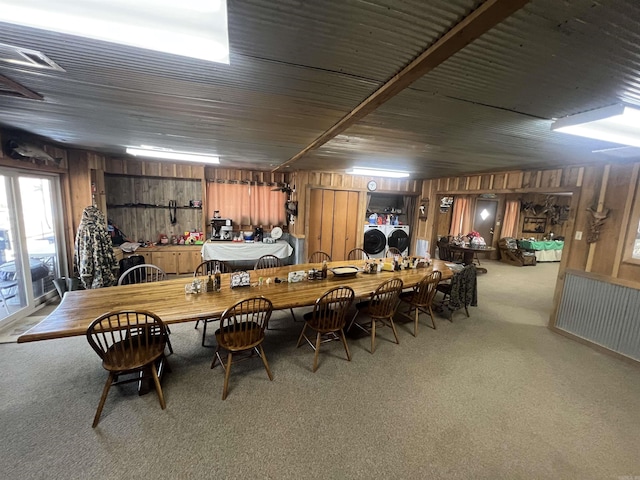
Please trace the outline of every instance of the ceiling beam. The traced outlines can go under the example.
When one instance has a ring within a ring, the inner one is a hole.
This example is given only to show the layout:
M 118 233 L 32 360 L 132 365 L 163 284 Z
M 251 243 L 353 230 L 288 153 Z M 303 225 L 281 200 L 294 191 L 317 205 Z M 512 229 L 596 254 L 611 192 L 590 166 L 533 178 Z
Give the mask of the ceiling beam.
M 488 0 L 457 24 L 436 42 L 429 47 L 409 64 L 330 128 L 324 132 L 305 148 L 285 162 L 273 169 L 274 172 L 297 161 L 309 152 L 320 147 L 375 110 L 384 103 L 392 98 L 422 76 L 436 67 L 529 2 L 529 0 Z

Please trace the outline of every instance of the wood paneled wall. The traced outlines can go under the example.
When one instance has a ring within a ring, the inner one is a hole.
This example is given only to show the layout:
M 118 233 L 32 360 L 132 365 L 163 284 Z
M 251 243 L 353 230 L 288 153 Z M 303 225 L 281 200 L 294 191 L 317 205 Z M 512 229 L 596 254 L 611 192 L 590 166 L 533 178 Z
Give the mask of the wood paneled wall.
M 625 162 L 600 165 L 573 166 L 555 169 L 531 171 L 514 171 L 426 180 L 422 184 L 422 197 L 430 199 L 427 219 L 416 219 L 418 238 L 435 241 L 438 229 L 439 195 L 465 195 L 487 193 L 505 194 L 510 197 L 542 200 L 546 195 L 561 192 L 570 192 L 572 197 L 557 197 L 559 202 L 563 200 L 570 202 L 569 219 L 563 223 L 561 232 L 565 237 L 565 252 L 561 266 L 560 279 L 567 268 L 597 274 L 640 290 L 640 265 L 623 262 L 624 247 L 628 231 L 629 222 L 638 220 L 631 218 L 631 208 L 638 186 L 638 174 L 640 163 Z M 601 199 L 604 207 L 609 209 L 609 215 L 601 229 L 599 240 L 591 245 L 586 241 L 592 219 L 588 209 L 596 210 Z M 582 232 L 582 240 L 575 240 L 576 232 Z M 554 234 L 559 234 L 554 227 Z
M 335 190 L 347 190 L 360 192 L 362 196 L 366 195 L 367 189 L 367 183 L 374 178 L 378 185 L 376 192 L 381 193 L 389 193 L 420 196 L 422 185 L 422 180 L 408 179 L 391 179 L 379 177 L 373 178 L 369 176 L 353 175 L 337 172 L 317 172 L 299 171 L 290 173 L 289 182 L 296 189 L 292 194 L 292 200 L 298 202 L 298 215 L 294 224 L 289 227 L 290 232 L 299 238 L 304 238 L 305 234 L 306 211 L 308 211 L 306 193 L 309 187 L 329 188 Z M 366 220 L 363 211 L 362 224 Z
M 162 233 L 169 237 L 193 230 L 207 232 L 201 228 L 204 223 L 203 210 L 189 207 L 191 200 L 202 200 L 202 188 L 200 180 L 188 179 L 135 176 L 105 175 L 105 183 L 108 218 L 123 231 L 126 236 L 134 241 L 141 240 L 157 242 Z M 170 214 L 174 212 L 167 206 L 170 200 L 175 201 L 177 206 L 175 213 L 175 224 L 171 224 Z
M 538 193 L 543 194 L 551 194 L 559 192 L 568 192 L 575 194 L 579 192 L 583 181 L 585 167 L 579 166 L 572 166 L 567 168 L 531 171 L 512 171 L 425 180 L 422 186 L 422 198 L 429 198 L 429 205 L 427 219 L 415 218 L 417 237 L 425 239 L 430 242 L 432 253 L 434 249 L 438 234 L 443 235 L 442 231 L 447 229 L 443 226 L 450 218 L 450 212 L 442 215 L 439 210 L 440 197 L 446 195 L 477 195 L 485 193 L 503 194 L 507 196 L 519 198 Z M 500 238 L 500 231 L 496 230 L 494 238 L 495 242 Z M 565 222 L 563 229 L 573 225 Z M 504 210 L 504 202 L 500 207 Z M 500 216 L 504 213 L 499 211 Z

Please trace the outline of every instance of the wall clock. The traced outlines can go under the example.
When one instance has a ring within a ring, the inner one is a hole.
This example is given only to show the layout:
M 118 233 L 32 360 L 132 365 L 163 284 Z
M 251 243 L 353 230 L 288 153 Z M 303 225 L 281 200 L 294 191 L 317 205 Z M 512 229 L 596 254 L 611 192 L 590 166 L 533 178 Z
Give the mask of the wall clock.
M 376 181 L 372 180 L 368 182 L 367 187 L 369 191 L 374 191 L 377 189 L 377 185 Z

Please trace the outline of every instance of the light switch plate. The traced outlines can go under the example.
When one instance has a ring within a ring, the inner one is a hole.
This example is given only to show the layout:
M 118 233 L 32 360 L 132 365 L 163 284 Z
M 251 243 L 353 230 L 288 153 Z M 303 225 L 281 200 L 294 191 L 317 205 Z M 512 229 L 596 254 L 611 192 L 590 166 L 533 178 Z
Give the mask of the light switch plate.
M 576 231 L 575 234 L 575 239 L 577 240 L 581 240 L 582 238 L 582 231 Z

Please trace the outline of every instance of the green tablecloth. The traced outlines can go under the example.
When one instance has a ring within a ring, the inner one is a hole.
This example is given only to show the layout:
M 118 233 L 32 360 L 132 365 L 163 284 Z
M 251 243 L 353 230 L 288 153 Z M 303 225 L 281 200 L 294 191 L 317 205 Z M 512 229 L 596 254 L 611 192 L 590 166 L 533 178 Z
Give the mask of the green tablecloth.
M 524 249 L 533 250 L 562 250 L 564 245 L 564 241 L 556 241 L 558 240 L 550 241 L 537 241 L 521 240 L 518 241 L 520 248 Z

